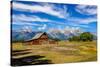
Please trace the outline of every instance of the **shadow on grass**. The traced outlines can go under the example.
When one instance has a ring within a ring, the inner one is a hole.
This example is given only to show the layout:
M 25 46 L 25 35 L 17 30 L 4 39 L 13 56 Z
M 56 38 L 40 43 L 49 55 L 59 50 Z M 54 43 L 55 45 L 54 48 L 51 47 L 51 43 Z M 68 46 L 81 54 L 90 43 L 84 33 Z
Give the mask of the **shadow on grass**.
M 13 55 L 11 56 L 17 56 L 21 55 L 30 54 L 31 53 L 30 50 L 32 49 L 26 49 L 24 50 L 13 50 L 11 54 Z
M 44 56 L 34 55 L 32 56 L 30 56 L 16 59 L 12 58 L 11 61 L 11 65 L 14 66 L 21 66 L 30 65 L 34 65 L 47 64 L 52 64 L 51 60 L 43 59 L 41 58 L 46 58 Z
M 11 55 L 13 56 L 17 56 L 21 55 L 30 54 L 32 52 L 25 52 L 21 53 L 15 53 Z

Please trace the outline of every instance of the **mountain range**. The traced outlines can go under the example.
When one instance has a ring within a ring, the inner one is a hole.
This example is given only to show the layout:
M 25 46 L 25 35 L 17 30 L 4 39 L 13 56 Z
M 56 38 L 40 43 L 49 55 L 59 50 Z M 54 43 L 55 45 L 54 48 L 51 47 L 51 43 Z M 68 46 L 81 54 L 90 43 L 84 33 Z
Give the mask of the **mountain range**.
M 75 32 L 70 31 L 66 31 L 62 32 L 61 30 L 51 30 L 53 31 L 46 32 L 50 40 L 51 39 L 64 40 L 66 40 L 70 37 L 75 35 L 79 35 L 80 33 L 76 31 L 77 32 L 73 31 Z M 25 31 L 21 30 L 23 31 L 14 31 L 10 32 L 12 33 L 12 41 L 23 41 L 28 40 L 35 36 L 37 34 L 41 32 L 42 31 L 37 32 L 31 31 Z

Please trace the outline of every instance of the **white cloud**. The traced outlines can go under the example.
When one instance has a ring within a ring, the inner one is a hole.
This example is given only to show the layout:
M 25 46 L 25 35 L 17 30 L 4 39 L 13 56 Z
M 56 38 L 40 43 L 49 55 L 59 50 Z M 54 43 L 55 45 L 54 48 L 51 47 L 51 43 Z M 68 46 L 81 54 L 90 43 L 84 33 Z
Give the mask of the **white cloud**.
M 79 26 L 77 27 L 85 28 L 89 28 L 90 26 L 86 24 L 80 24 L 76 26 Z
M 68 25 L 70 26 L 77 27 L 85 28 L 89 28 L 89 25 L 85 24 L 81 24 L 72 22 L 72 24 L 70 21 Z
M 82 14 L 89 15 L 96 15 L 97 13 L 97 7 L 93 5 L 77 5 L 76 7 L 76 11 Z
M 71 17 L 67 18 L 67 21 L 80 24 L 88 24 L 94 22 L 98 21 L 97 20 L 97 18 L 90 18 L 92 17 L 88 18 L 80 18 L 74 17 Z
M 21 11 L 26 11 L 35 13 L 36 12 L 41 12 L 51 15 L 61 18 L 65 18 L 66 15 L 67 17 L 67 12 L 65 16 L 65 7 L 63 11 L 63 9 L 57 9 L 59 8 L 55 9 L 57 8 L 52 4 L 47 4 L 49 3 L 42 5 L 32 5 L 24 4 L 16 2 L 13 2 L 13 9 L 15 9 Z
M 20 30 L 20 31 L 27 32 L 32 32 L 32 26 L 30 26 L 26 25 L 28 26 L 23 26 Z
M 44 26 L 42 25 L 33 23 L 21 22 L 12 22 L 13 25 L 18 25 L 27 26 L 25 25 L 34 26 Z
M 38 28 L 38 30 L 41 30 L 39 31 L 44 30 L 48 27 L 47 26 L 45 23 L 43 26 Z
M 14 21 L 21 21 L 25 22 L 23 21 L 28 22 L 32 22 L 36 21 L 43 22 L 53 22 L 51 20 L 43 18 L 41 18 L 37 16 L 29 16 L 22 14 L 18 15 L 14 15 L 12 16 Z
M 77 33 L 81 33 L 83 30 L 79 27 L 73 27 L 67 26 L 63 29 L 55 28 L 51 28 L 47 31 L 50 33 L 62 33 L 66 35 L 70 34 L 71 33 L 75 33 L 73 34 Z
M 44 18 L 40 18 L 39 16 L 33 16 L 35 15 L 28 16 L 24 14 L 19 14 L 17 15 L 12 15 L 13 24 L 12 22 L 12 24 L 22 25 L 26 24 L 24 25 L 32 25 L 39 26 L 39 24 L 35 24 L 34 22 L 40 22 L 38 23 L 42 22 L 45 23 L 46 22 L 47 23 L 61 25 L 65 25 L 66 23 L 61 22 L 63 23 L 55 21 Z
M 69 33 L 67 32 L 74 33 L 79 33 L 83 30 L 80 29 L 80 27 L 71 27 L 67 26 L 66 28 L 65 26 L 64 33 Z
M 78 17 L 73 17 L 71 16 L 67 17 L 67 21 L 78 24 L 88 24 L 93 22 L 97 22 L 97 16 L 96 18 L 97 14 L 97 6 L 91 5 L 77 5 L 75 9 L 77 12 L 81 14 L 90 16 L 91 17 L 83 18 L 80 17 L 76 16 Z M 81 26 L 86 27 L 86 26 L 81 25 Z M 81 16 L 81 15 L 80 14 L 80 16 Z
M 13 9 L 15 9 L 19 11 L 24 11 L 31 12 L 35 13 L 40 12 L 55 16 L 61 18 L 63 18 L 67 20 L 66 23 L 62 22 L 59 22 L 52 20 L 44 18 L 40 18 L 39 16 L 33 15 L 28 15 L 30 16 L 23 14 L 14 15 L 12 16 L 13 20 L 13 24 L 22 25 L 27 25 L 42 26 L 37 29 L 41 30 L 42 28 L 42 30 L 46 28 L 46 25 L 33 23 L 36 21 L 39 22 L 44 22 L 52 24 L 56 24 L 63 25 L 67 24 L 67 21 L 71 23 L 75 23 L 77 27 L 78 26 L 80 25 L 78 24 L 88 24 L 94 22 L 98 21 L 97 20 L 97 18 L 95 17 L 91 17 L 93 16 L 86 18 L 72 17 L 71 17 L 67 14 L 69 14 L 67 11 L 66 5 L 63 6 L 63 8 L 57 8 L 55 5 L 46 3 L 41 3 L 41 5 L 35 5 L 37 4 L 33 5 L 26 4 L 15 2 L 13 2 Z M 91 15 L 96 15 L 97 14 L 97 10 L 96 6 L 89 6 L 85 5 L 87 6 L 83 5 L 77 5 L 75 9 L 76 9 L 76 11 L 82 14 Z M 84 26 L 82 27 L 87 27 L 89 26 L 81 25 L 80 26 L 80 27 Z

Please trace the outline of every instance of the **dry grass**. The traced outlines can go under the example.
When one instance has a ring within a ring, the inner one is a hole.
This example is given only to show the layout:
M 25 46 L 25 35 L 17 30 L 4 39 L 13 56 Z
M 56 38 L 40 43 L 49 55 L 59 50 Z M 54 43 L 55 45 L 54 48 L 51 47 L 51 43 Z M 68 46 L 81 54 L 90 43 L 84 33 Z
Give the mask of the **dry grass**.
M 25 45 L 21 43 L 12 43 L 12 51 L 17 50 L 21 50 L 32 49 L 28 51 L 32 52 L 31 53 L 23 55 L 15 56 L 12 57 L 14 58 L 19 58 L 28 56 L 35 55 L 45 56 L 46 57 L 42 59 L 48 59 L 52 61 L 52 63 L 68 63 L 77 62 L 92 61 L 96 61 L 97 59 L 97 46 L 95 41 L 91 42 L 72 42 L 64 41 L 60 41 L 58 44 L 58 45 L 53 44 L 49 45 L 51 44 L 37 45 Z

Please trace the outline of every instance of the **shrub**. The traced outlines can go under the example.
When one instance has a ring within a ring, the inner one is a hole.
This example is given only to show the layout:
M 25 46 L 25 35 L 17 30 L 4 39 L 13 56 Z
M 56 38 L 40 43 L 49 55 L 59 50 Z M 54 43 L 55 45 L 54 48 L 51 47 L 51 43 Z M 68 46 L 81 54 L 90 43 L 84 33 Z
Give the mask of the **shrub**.
M 82 33 L 78 36 L 73 36 L 68 39 L 70 41 L 92 41 L 94 39 L 94 35 L 89 32 L 84 32 Z

